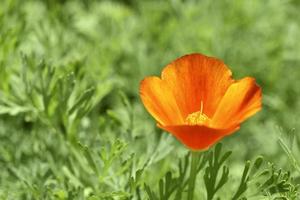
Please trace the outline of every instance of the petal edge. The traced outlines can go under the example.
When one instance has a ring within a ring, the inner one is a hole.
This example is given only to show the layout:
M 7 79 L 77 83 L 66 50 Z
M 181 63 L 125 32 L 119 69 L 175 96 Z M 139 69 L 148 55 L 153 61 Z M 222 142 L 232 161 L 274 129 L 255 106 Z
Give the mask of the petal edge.
M 195 150 L 203 150 L 207 149 L 214 144 L 224 137 L 238 130 L 240 126 L 233 127 L 226 129 L 215 129 L 204 126 L 191 126 L 187 125 L 173 126 L 163 126 L 158 124 L 158 128 L 159 127 L 164 130 L 171 133 L 173 135 L 182 143 L 190 149 Z

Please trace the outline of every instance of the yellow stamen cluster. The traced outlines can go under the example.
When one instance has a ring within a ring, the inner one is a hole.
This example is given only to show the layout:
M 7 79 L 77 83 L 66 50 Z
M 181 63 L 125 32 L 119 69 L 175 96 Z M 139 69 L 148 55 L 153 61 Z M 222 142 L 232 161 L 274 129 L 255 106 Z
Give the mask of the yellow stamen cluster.
M 188 115 L 186 119 L 186 123 L 190 125 L 200 125 L 207 124 L 210 120 L 207 116 L 199 111 L 197 112 L 195 112 Z
M 200 125 L 209 124 L 210 120 L 210 118 L 206 115 L 203 113 L 203 103 L 201 100 L 201 106 L 200 111 L 194 112 L 188 115 L 186 119 L 186 123 L 190 125 Z

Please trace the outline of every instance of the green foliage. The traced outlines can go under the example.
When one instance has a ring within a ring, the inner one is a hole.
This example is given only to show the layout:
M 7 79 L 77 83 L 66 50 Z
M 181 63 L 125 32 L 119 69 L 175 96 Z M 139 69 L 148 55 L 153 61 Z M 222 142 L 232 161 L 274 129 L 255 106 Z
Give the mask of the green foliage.
M 254 162 L 248 161 L 245 164 L 240 183 L 235 192 L 232 191 L 232 197 L 226 197 L 233 200 L 270 197 L 288 199 L 297 199 L 299 193 L 298 191 L 299 185 L 294 185 L 289 172 L 284 172 L 280 169 L 276 169 L 275 165 L 270 163 L 265 163 L 263 157 L 256 158 Z M 200 159 L 198 157 L 197 166 L 197 173 L 203 174 L 203 183 L 206 189 L 206 195 L 205 199 L 216 199 L 214 198 L 219 192 L 217 192 L 223 188 L 230 188 L 232 185 L 229 174 L 229 167 L 224 164 L 232 152 L 228 151 L 221 155 L 222 150 L 222 146 L 219 142 L 214 149 L 203 153 Z M 188 182 L 191 177 L 187 177 L 188 166 L 190 165 L 191 160 L 189 154 L 187 154 L 182 162 L 181 160 L 178 166 L 178 172 L 174 172 L 174 174 L 178 173 L 179 174 L 176 178 L 171 171 L 167 172 L 164 178 L 160 179 L 159 184 L 158 194 L 152 190 L 150 186 L 146 184 L 145 189 L 150 200 L 175 199 L 186 199 L 184 191 L 187 191 Z M 217 199 L 223 199 L 221 194 Z M 197 190 L 196 195 L 199 194 L 199 190 Z M 199 187 L 200 184 L 196 185 Z
M 250 199 L 299 199 L 300 169 L 300 147 L 299 125 L 300 100 L 299 80 L 300 28 L 300 4 L 296 1 L 267 0 L 239 1 L 182 0 L 152 1 L 122 0 L 105 1 L 83 0 L 27 0 L 2 0 L 0 8 L 0 184 L 0 199 L 90 199 L 159 200 L 186 199 L 188 195 L 189 181 L 195 178 L 194 200 L 203 199 Z M 146 76 L 158 75 L 163 67 L 173 59 L 190 52 L 198 52 L 220 58 L 231 68 L 236 79 L 246 76 L 254 76 L 263 89 L 263 111 L 245 123 L 237 133 L 222 140 L 223 146 L 219 144 L 203 153 L 195 161 L 197 168 L 195 177 L 190 176 L 192 158 L 186 148 L 170 135 L 155 127 L 155 122 L 146 112 L 138 97 L 139 82 Z
M 173 177 L 172 172 L 168 171 L 164 177 L 164 179 L 160 179 L 159 182 L 159 195 L 156 195 L 150 187 L 146 183 L 145 185 L 145 189 L 147 193 L 150 200 L 167 199 L 169 199 L 173 197 L 173 199 L 179 200 L 183 198 L 185 189 L 187 188 L 189 182 L 191 177 L 187 177 L 188 168 L 190 164 L 191 161 L 190 154 L 188 154 L 183 158 L 185 159 L 180 160 L 178 166 L 178 173 L 179 173 L 178 177 Z M 196 162 L 197 169 L 197 173 L 194 175 L 196 176 L 204 166 L 207 160 L 206 155 L 207 154 L 204 154 L 199 157 L 199 155 Z
M 213 199 L 214 196 L 219 189 L 228 181 L 229 169 L 227 166 L 223 166 L 223 164 L 230 155 L 232 152 L 230 151 L 221 156 L 221 146 L 222 145 L 218 144 L 215 149 L 214 152 L 210 152 L 208 163 L 209 163 L 206 169 L 205 168 L 204 180 L 206 188 L 207 194 L 207 199 L 209 200 Z M 222 169 L 222 173 L 220 178 L 217 182 L 217 178 L 219 174 L 220 169 Z

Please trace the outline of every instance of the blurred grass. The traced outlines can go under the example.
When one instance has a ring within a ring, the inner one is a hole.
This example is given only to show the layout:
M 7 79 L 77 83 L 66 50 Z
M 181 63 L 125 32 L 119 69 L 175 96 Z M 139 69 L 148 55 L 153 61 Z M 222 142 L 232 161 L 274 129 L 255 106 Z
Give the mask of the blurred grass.
M 2 0 L 0 8 L 0 177 L 0 198 L 5 199 L 82 199 L 94 193 L 103 199 L 113 196 L 117 199 L 127 195 L 124 191 L 129 192 L 128 178 L 147 163 L 147 168 L 142 181 L 154 186 L 167 170 L 176 168 L 176 162 L 187 152 L 175 139 L 157 129 L 154 122 L 142 106 L 138 96 L 139 81 L 148 75 L 158 75 L 163 67 L 172 60 L 182 55 L 197 52 L 220 58 L 231 68 L 236 79 L 246 76 L 254 76 L 263 89 L 264 108 L 261 112 L 242 126 L 240 131 L 224 140 L 224 147 L 233 151 L 230 163 L 234 177 L 240 177 L 245 161 L 262 155 L 279 167 L 291 171 L 299 184 L 299 175 L 278 142 L 278 137 L 289 138 L 294 133 L 294 143 L 289 145 L 299 162 L 300 152 L 299 120 L 300 106 L 300 44 L 298 40 L 300 36 L 300 4 L 297 0 L 241 1 L 178 0 L 160 1 L 140 1 L 134 0 L 112 1 L 48 0 L 44 1 L 32 0 Z M 108 171 L 99 180 L 92 175 L 98 169 L 91 169 L 87 163 L 94 162 L 84 159 L 87 152 L 82 150 L 78 142 L 88 147 L 93 159 L 105 151 L 117 154 L 116 160 L 106 163 L 101 159 L 95 160 L 96 165 Z M 75 109 L 74 113 L 70 112 L 72 106 L 89 89 L 93 89 L 93 96 L 84 98 L 84 103 Z M 47 74 L 51 66 L 55 71 L 54 75 Z M 123 162 L 129 162 L 127 168 L 122 170 Z M 51 81 L 48 89 L 43 87 L 44 82 L 47 86 L 47 80 Z M 122 149 L 113 151 L 114 145 Z M 64 85 L 66 92 L 60 93 Z M 121 192 L 111 194 L 112 190 Z

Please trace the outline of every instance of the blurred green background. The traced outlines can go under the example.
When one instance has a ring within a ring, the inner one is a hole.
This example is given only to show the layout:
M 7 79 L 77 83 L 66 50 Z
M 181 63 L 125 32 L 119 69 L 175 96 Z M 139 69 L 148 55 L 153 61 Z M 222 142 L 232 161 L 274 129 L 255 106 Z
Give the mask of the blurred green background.
M 168 134 L 156 128 L 155 122 L 145 110 L 139 98 L 139 81 L 148 75 L 159 75 L 164 66 L 176 58 L 189 53 L 197 52 L 222 59 L 231 69 L 235 80 L 247 76 L 254 76 L 263 90 L 263 107 L 262 111 L 242 125 L 241 129 L 235 134 L 223 140 L 223 149 L 234 151 L 228 162 L 231 173 L 232 182 L 218 195 L 223 199 L 228 199 L 238 185 L 246 160 L 252 160 L 262 154 L 265 160 L 292 174 L 294 185 L 299 184 L 300 133 L 300 100 L 300 3 L 296 0 L 253 0 L 249 1 L 231 0 L 218 1 L 202 0 L 143 0 L 104 1 L 82 0 L 2 0 L 0 7 L 0 199 L 148 199 L 144 189 L 145 182 L 155 190 L 161 177 L 169 170 L 176 174 L 178 160 L 186 154 L 187 149 Z M 203 200 L 205 193 L 199 184 L 197 198 Z M 143 169 L 140 180 L 136 180 L 139 175 L 139 169 Z M 130 181 L 132 176 L 136 181 Z

